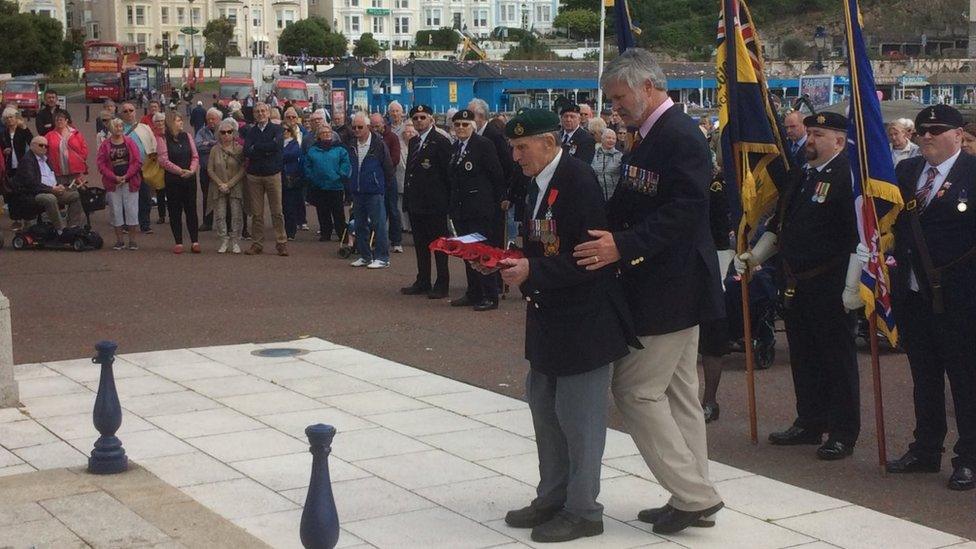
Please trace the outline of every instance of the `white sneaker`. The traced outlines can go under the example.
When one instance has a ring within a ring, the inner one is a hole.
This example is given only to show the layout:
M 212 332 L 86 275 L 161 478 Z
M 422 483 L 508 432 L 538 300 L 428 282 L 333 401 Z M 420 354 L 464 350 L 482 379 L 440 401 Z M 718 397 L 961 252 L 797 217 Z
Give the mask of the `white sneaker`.
M 389 262 L 376 259 L 372 260 L 367 266 L 368 269 L 378 269 L 385 268 L 389 267 Z
M 367 266 L 370 262 L 362 258 L 360 258 L 350 263 L 350 266 L 355 267 L 360 267 Z
M 239 243 L 235 241 L 232 246 L 232 253 L 237 254 L 241 254 L 242 252 Z
M 228 239 L 225 238 L 221 240 L 221 243 L 218 249 L 217 248 L 217 253 L 223 254 L 224 252 L 225 254 L 228 249 L 229 243 Z
M 399 245 L 392 247 L 392 252 L 395 253 L 403 253 L 404 251 L 403 247 Z

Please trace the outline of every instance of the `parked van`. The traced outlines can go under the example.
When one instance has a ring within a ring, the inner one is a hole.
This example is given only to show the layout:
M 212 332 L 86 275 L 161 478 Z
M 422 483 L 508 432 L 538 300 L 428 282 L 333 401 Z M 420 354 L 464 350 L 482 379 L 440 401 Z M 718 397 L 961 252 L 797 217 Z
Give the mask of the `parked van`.
M 275 81 L 273 88 L 280 103 L 291 102 L 297 109 L 301 110 L 307 108 L 310 104 L 307 83 L 303 80 L 296 78 L 280 78 Z

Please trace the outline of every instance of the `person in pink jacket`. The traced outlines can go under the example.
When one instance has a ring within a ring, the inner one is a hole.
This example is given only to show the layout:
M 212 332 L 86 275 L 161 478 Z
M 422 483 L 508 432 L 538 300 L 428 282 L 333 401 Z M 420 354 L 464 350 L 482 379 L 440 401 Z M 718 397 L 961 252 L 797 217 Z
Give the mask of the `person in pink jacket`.
M 183 237 L 182 228 L 184 215 L 193 253 L 200 253 L 201 249 L 198 239 L 197 190 L 197 174 L 199 167 L 199 159 L 193 138 L 184 129 L 184 121 L 182 116 L 174 111 L 170 111 L 166 116 L 166 131 L 158 141 L 157 151 L 159 164 L 164 169 L 167 200 L 171 227 L 175 241 L 173 253 L 178 254 L 183 253 Z
M 49 161 L 58 183 L 67 187 L 76 182 L 83 186 L 87 181 L 88 168 L 87 163 L 88 145 L 82 133 L 72 126 L 70 114 L 64 110 L 58 109 L 54 115 L 54 128 L 45 135 L 48 143 Z
M 132 139 L 124 134 L 124 125 L 121 119 L 116 118 L 109 121 L 107 127 L 110 136 L 101 142 L 96 157 L 96 165 L 102 177 L 102 182 L 111 211 L 111 225 L 115 228 L 116 240 L 113 250 L 124 250 L 123 231 L 128 226 L 129 243 L 128 250 L 138 250 L 135 238 L 138 226 L 139 190 L 141 183 L 141 158 L 138 147 Z

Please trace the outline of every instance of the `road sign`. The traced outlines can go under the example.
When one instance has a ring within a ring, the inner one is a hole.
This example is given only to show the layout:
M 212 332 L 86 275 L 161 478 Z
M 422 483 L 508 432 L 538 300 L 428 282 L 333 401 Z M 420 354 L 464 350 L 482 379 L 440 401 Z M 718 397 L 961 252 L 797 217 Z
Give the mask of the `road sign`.
M 194 35 L 199 33 L 200 31 L 199 29 L 191 27 L 184 27 L 180 29 L 180 32 L 187 35 Z
M 378 16 L 389 15 L 391 10 L 387 8 L 367 8 L 366 12 L 369 15 L 376 15 Z

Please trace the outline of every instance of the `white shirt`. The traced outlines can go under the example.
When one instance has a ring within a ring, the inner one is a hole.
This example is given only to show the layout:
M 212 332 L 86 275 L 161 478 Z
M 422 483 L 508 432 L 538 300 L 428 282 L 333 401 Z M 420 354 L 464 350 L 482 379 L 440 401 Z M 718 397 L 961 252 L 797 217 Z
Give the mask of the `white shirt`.
M 575 133 L 580 127 L 581 126 L 577 126 L 574 130 L 570 131 L 563 130 L 563 139 L 562 143 L 566 143 Z
M 932 188 L 927 195 L 926 200 L 924 204 L 918 204 L 917 207 L 923 208 L 929 204 L 936 195 L 944 183 L 948 174 L 962 151 L 960 150 L 939 165 L 934 166 L 938 172 L 935 177 Z M 929 169 L 933 166 L 927 161 L 921 173 L 919 178 L 916 183 L 916 193 L 924 186 L 927 179 Z M 913 268 L 910 272 L 909 283 L 911 290 L 918 292 L 920 288 L 915 271 Z
M 371 143 L 372 133 L 371 131 L 367 136 L 366 142 L 359 141 L 357 138 L 357 152 L 359 167 L 361 168 L 364 159 L 368 152 Z
M 432 125 L 428 130 L 422 133 L 420 133 L 420 141 L 419 146 L 423 146 L 427 137 L 434 126 Z
M 483 136 L 484 131 L 487 126 L 487 123 L 484 124 L 476 129 L 476 133 Z
M 540 190 L 536 202 L 532 218 L 536 217 L 546 194 L 550 182 L 561 158 L 562 152 L 561 147 L 554 158 L 535 178 L 535 182 Z
M 53 188 L 57 183 L 55 175 L 51 167 L 49 166 L 47 156 L 37 156 L 40 173 L 41 183 L 48 187 Z
M 11 155 L 11 163 L 10 168 L 15 170 L 18 166 L 17 155 L 17 151 L 12 150 Z M 12 144 L 14 141 L 14 132 L 10 132 L 10 140 Z
M 467 140 L 461 141 L 461 148 L 458 154 L 458 158 L 462 157 L 466 149 L 467 145 L 470 141 L 470 136 Z

